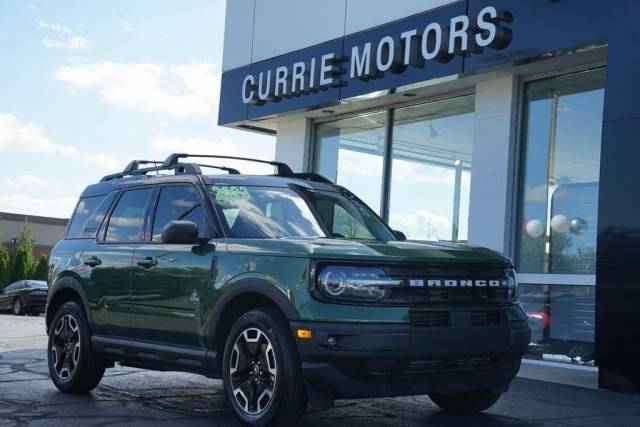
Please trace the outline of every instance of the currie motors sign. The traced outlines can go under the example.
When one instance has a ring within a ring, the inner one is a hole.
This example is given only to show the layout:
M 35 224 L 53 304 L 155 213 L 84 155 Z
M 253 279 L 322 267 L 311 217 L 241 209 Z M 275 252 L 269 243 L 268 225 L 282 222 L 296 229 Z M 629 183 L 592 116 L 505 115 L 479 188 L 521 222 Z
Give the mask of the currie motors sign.
M 324 89 L 346 85 L 348 80 L 356 79 L 365 81 L 382 78 L 388 73 L 401 74 L 410 67 L 419 68 L 428 67 L 430 62 L 448 63 L 456 56 L 465 56 L 482 53 L 484 48 L 503 49 L 508 46 L 512 38 L 512 31 L 502 25 L 512 21 L 512 14 L 492 6 L 486 6 L 474 17 L 463 15 L 451 17 L 447 26 L 437 22 L 430 22 L 420 28 L 408 28 L 398 34 L 389 33 L 380 38 L 377 42 L 367 41 L 361 44 L 353 45 L 347 55 L 332 51 L 310 58 L 306 61 L 298 61 L 273 67 L 256 73 L 249 73 L 244 76 L 239 92 L 243 103 L 247 104 L 260 105 L 270 102 L 279 102 L 283 99 L 308 95 Z
M 375 92 L 388 90 L 441 77 L 465 73 L 506 62 L 518 55 L 532 53 L 528 46 L 547 40 L 537 32 L 537 24 L 526 19 L 516 21 L 514 17 L 527 16 L 548 3 L 537 0 L 460 0 L 437 8 L 369 29 L 226 71 L 222 74 L 222 81 L 218 122 L 222 125 L 255 120 L 288 112 L 328 107 L 344 100 Z

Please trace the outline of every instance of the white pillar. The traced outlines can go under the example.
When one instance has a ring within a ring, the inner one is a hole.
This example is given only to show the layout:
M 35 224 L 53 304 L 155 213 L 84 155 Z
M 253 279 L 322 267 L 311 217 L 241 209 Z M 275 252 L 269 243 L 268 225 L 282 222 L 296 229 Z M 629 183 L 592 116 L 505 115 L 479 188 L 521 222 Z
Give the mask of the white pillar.
M 508 76 L 481 82 L 476 85 L 476 102 L 474 118 L 474 132 L 468 232 L 468 240 L 470 244 L 484 246 L 511 255 L 511 237 L 513 218 L 516 212 L 517 204 L 515 197 L 513 173 L 514 167 L 518 85 L 515 76 Z
M 310 134 L 311 124 L 309 120 L 303 117 L 298 117 L 289 120 L 283 119 L 278 121 L 275 152 L 275 160 L 287 163 L 292 168 L 294 172 L 306 172 L 309 168 L 309 158 Z

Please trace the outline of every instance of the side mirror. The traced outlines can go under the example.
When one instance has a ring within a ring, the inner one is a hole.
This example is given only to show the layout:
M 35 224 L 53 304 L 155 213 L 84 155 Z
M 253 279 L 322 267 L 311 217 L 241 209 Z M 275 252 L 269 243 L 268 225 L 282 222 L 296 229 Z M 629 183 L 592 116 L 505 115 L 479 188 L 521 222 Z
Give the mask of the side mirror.
M 162 242 L 168 244 L 194 244 L 199 242 L 198 231 L 198 227 L 193 221 L 180 221 L 174 220 L 167 223 L 163 229 L 161 236 Z
M 393 230 L 393 233 L 398 240 L 402 241 L 406 241 L 407 239 L 406 235 L 401 231 L 397 230 Z

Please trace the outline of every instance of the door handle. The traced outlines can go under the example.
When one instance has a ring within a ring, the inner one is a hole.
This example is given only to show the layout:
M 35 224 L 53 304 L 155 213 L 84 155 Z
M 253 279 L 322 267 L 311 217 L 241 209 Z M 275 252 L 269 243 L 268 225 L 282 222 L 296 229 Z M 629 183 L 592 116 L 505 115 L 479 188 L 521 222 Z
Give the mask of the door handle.
M 156 266 L 158 263 L 157 259 L 156 259 L 152 257 L 147 257 L 138 261 L 137 262 L 138 265 L 143 267 L 147 269 Z
M 84 261 L 84 264 L 91 267 L 95 267 L 101 264 L 102 262 L 97 256 L 93 256 Z

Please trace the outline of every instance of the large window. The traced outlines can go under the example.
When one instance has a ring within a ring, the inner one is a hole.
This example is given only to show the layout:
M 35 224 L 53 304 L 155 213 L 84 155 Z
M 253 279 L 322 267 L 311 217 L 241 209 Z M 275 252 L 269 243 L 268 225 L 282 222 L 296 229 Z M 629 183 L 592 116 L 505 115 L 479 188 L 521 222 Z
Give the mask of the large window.
M 315 170 L 319 173 L 339 184 L 343 184 L 365 201 L 370 207 L 380 213 L 383 176 L 383 159 L 385 148 L 385 139 L 387 120 L 387 112 L 377 112 L 317 125 Z
M 521 278 L 520 300 L 529 318 L 532 329 L 532 345 L 530 351 L 547 360 L 582 362 L 592 364 L 594 360 L 595 300 L 595 287 L 589 277 L 595 276 L 597 217 L 601 132 L 602 127 L 605 69 L 598 69 L 532 82 L 525 86 L 525 98 L 520 207 L 516 261 Z M 537 283 L 526 278 L 536 278 Z
M 393 228 L 403 231 L 409 239 L 463 241 L 467 239 L 470 177 L 472 155 L 474 95 L 467 95 L 449 99 L 352 117 L 317 125 L 316 133 L 315 171 L 347 187 L 383 216 Z M 386 140 L 392 135 L 391 141 Z
M 393 159 L 391 175 L 389 222 L 392 227 L 403 231 L 410 239 L 425 240 L 444 240 L 463 241 L 467 239 L 467 234 L 473 131 L 474 95 L 397 109 L 394 113 L 392 151 Z
M 517 262 L 519 273 L 595 274 L 595 265 L 599 172 L 604 90 L 604 70 L 600 69 L 530 83 L 526 86 L 525 125 L 520 213 Z

